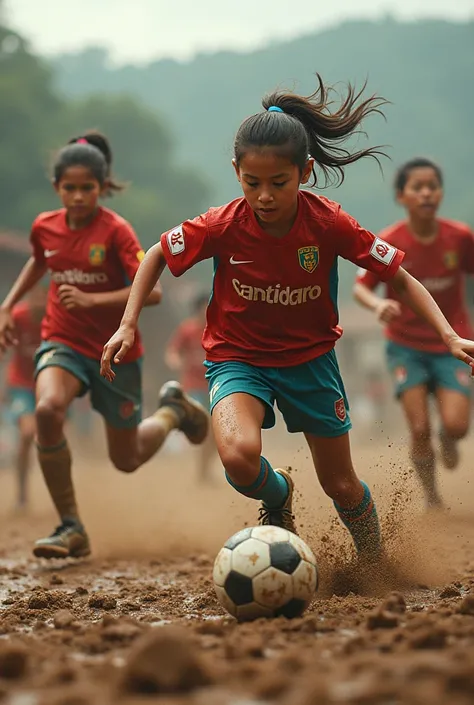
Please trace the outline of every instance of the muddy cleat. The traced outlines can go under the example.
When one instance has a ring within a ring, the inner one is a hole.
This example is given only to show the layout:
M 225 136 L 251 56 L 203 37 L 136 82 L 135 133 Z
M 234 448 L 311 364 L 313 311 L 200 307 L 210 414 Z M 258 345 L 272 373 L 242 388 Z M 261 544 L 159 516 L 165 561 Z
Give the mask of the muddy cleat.
M 183 432 L 190 442 L 197 445 L 202 443 L 206 439 L 209 428 L 209 415 L 205 408 L 199 403 L 185 394 L 180 384 L 175 381 L 170 381 L 163 385 L 160 391 L 158 407 L 170 407 L 176 414 L 179 420 L 179 429 Z
M 442 432 L 439 433 L 441 459 L 445 469 L 452 470 L 456 469 L 459 463 L 459 453 L 457 440 Z
M 33 549 L 33 554 L 37 557 L 50 559 L 55 558 L 65 558 L 70 557 L 77 558 L 86 556 L 90 554 L 90 546 L 88 537 L 83 526 L 78 520 L 71 518 L 65 518 L 62 522 L 49 537 L 37 540 Z
M 283 476 L 287 482 L 289 491 L 287 499 L 283 506 L 277 509 L 268 509 L 263 503 L 259 511 L 259 525 L 268 525 L 277 526 L 285 529 L 297 535 L 294 516 L 292 512 L 292 503 L 294 487 L 294 483 L 289 473 L 289 469 L 283 469 L 279 468 L 274 471 Z

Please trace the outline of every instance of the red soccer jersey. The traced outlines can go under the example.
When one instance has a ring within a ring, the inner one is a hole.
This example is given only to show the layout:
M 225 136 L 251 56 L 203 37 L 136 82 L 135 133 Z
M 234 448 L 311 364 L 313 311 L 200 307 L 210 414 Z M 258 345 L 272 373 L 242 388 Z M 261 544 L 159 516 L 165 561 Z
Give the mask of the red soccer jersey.
M 338 283 L 337 260 L 340 256 L 376 273 L 381 279 L 387 280 L 395 274 L 403 258 L 403 253 L 387 245 L 363 228 L 334 202 L 304 190 L 299 192 L 297 217 L 291 230 L 281 239 L 273 237 L 261 228 L 254 213 L 243 197 L 221 207 L 210 209 L 207 213 L 162 235 L 161 242 L 168 266 L 175 276 L 179 276 L 199 261 L 213 257 L 215 264 L 213 294 L 208 309 L 203 344 L 209 361 L 239 360 L 259 366 L 292 366 L 306 362 L 331 350 L 342 332 L 338 324 L 337 293 Z
M 383 231 L 380 236 L 389 243 L 405 252 L 404 268 L 413 276 L 422 283 L 431 294 L 455 331 L 462 337 L 471 338 L 471 327 L 465 303 L 465 273 L 474 273 L 474 235 L 466 225 L 439 218 L 439 231 L 436 239 L 429 244 L 424 244 L 414 238 L 405 222 L 399 223 Z M 386 289 L 386 297 L 400 302 L 402 313 L 385 327 L 386 336 L 392 341 L 415 349 L 438 353 L 447 353 L 447 348 L 435 330 L 425 322 L 407 306 L 401 302 L 399 297 L 388 282 Z M 357 280 L 374 290 L 381 280 L 374 272 L 360 271 Z
M 137 237 L 129 223 L 112 211 L 101 207 L 93 221 L 87 227 L 77 230 L 68 228 L 65 209 L 39 214 L 33 225 L 31 235 L 34 256 L 36 260 L 47 265 L 51 278 L 46 313 L 42 329 L 42 339 L 60 342 L 91 358 L 100 359 L 104 345 L 119 326 L 123 311 L 121 307 L 115 306 L 86 309 L 78 308 L 68 310 L 59 302 L 58 289 L 61 284 L 70 284 L 87 293 L 114 291 L 123 288 L 132 282 L 143 256 L 143 251 Z M 138 333 L 134 344 L 123 361 L 129 363 L 142 355 L 141 339 Z
M 179 325 L 169 343 L 169 350 L 180 355 L 183 365 L 181 382 L 185 391 L 207 391 L 207 383 L 205 377 L 205 369 L 203 365 L 204 354 L 202 345 L 203 327 L 199 322 L 192 318 L 184 321 Z
M 12 313 L 18 341 L 18 345 L 13 348 L 12 355 L 7 367 L 6 374 L 6 381 L 9 387 L 17 387 L 30 390 L 34 389 L 34 354 L 41 341 L 41 320 L 35 316 L 28 303 L 23 302 L 15 306 Z

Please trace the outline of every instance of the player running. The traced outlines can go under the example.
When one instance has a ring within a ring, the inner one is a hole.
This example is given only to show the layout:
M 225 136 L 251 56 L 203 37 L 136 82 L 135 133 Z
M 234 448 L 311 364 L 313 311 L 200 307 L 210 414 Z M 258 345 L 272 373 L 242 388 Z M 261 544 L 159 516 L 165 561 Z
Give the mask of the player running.
M 166 363 L 170 369 L 179 373 L 182 387 L 190 397 L 202 404 L 205 408 L 209 408 L 209 399 L 208 388 L 203 365 L 203 352 L 202 341 L 203 333 L 206 323 L 206 314 L 209 295 L 199 294 L 193 304 L 193 315 L 183 321 L 177 328 L 170 340 L 166 349 L 165 358 Z M 209 433 L 207 439 L 200 447 L 198 474 L 201 481 L 210 481 L 210 466 L 216 451 L 215 444 L 212 433 Z
M 350 152 L 341 146 L 342 139 L 353 134 L 365 117 L 380 110 L 383 100 L 375 96 L 359 103 L 360 95 L 351 86 L 340 108 L 335 108 L 320 77 L 318 91 L 308 98 L 277 91 L 263 100 L 264 110 L 244 120 L 235 137 L 233 165 L 245 196 L 208 212 L 165 233 L 148 252 L 135 278 L 120 327 L 103 350 L 101 373 L 111 380 L 115 376 L 110 363 L 121 363 L 134 344 L 139 313 L 166 265 L 178 277 L 199 261 L 213 257 L 216 267 L 204 338 L 214 433 L 219 453 L 229 483 L 243 495 L 261 500 L 260 523 L 277 525 L 296 532 L 292 503 L 294 481 L 286 469 L 275 469 L 261 454 L 261 429 L 275 425 L 274 405 L 276 401 L 290 433 L 303 432 L 310 448 L 318 477 L 325 492 L 333 499 L 338 514 L 351 533 L 359 555 L 372 559 L 380 555 L 381 542 L 376 508 L 368 486 L 358 479 L 352 463 L 349 440 L 350 424 L 347 401 L 333 346 L 341 334 L 337 309 L 337 260 L 341 256 L 376 274 L 382 281 L 391 280 L 399 295 L 434 327 L 456 357 L 473 364 L 474 342 L 463 340 L 453 331 L 427 290 L 401 267 L 403 252 L 375 237 L 341 209 L 337 203 L 300 188 L 319 172 L 343 176 L 346 165 L 379 153 L 376 148 Z
M 375 271 L 361 271 L 356 281 L 354 292 L 356 300 L 373 311 L 384 325 L 387 342 L 387 361 L 394 380 L 396 395 L 400 399 L 409 428 L 411 439 L 410 456 L 423 488 L 427 507 L 434 507 L 443 505 L 437 488 L 435 469 L 435 451 L 432 443 L 429 404 L 429 393 L 435 394 L 441 425 L 439 432 L 441 458 L 445 468 L 454 469 L 459 462 L 458 441 L 468 432 L 470 411 L 470 374 L 464 363 L 449 354 L 446 343 L 421 316 L 421 312 L 412 310 L 391 281 L 386 284 L 384 298 L 373 292 L 382 280 Z M 436 217 L 443 197 L 443 176 L 440 167 L 428 159 L 418 158 L 407 162 L 398 170 L 395 180 L 396 198 L 407 212 L 407 219 L 384 230 L 380 235 L 387 243 L 406 252 L 404 268 L 420 281 L 432 295 L 456 333 L 466 339 L 472 335 L 465 297 L 465 275 L 474 273 L 474 235 L 465 224 Z
M 45 316 L 42 328 L 42 343 L 36 355 L 36 414 L 38 457 L 49 492 L 62 521 L 51 536 L 36 541 L 34 555 L 47 558 L 79 557 L 90 553 L 89 540 L 79 516 L 71 475 L 71 454 L 64 432 L 65 413 L 74 398 L 89 392 L 92 407 L 104 417 L 109 456 L 114 465 L 123 472 L 133 472 L 157 452 L 171 429 L 180 428 L 192 443 L 201 443 L 207 434 L 208 416 L 203 408 L 185 395 L 177 383 L 165 385 L 160 394 L 158 412 L 142 421 L 141 363 L 142 343 L 138 334 L 125 357 L 114 386 L 107 383 L 99 374 L 101 353 L 104 343 L 119 324 L 130 288 L 144 253 L 130 224 L 114 212 L 99 205 L 99 198 L 121 189 L 111 176 L 112 154 L 107 140 L 96 132 L 74 139 L 59 153 L 54 168 L 54 186 L 64 207 L 59 210 L 40 214 L 33 223 L 31 234 L 33 253 L 0 308 L 0 348 L 4 349 L 16 340 L 12 308 L 48 271 L 51 279 Z M 150 288 L 144 304 L 158 304 L 161 298 L 161 286 Z
M 19 511 L 25 509 L 28 503 L 28 479 L 31 462 L 31 450 L 35 433 L 35 406 L 34 355 L 41 341 L 41 323 L 45 312 L 46 300 L 46 289 L 40 285 L 36 285 L 30 292 L 26 300 L 13 308 L 12 316 L 17 338 L 17 343 L 8 362 L 6 370 L 6 388 L 5 395 L 9 417 L 18 430 L 17 448 L 15 454 L 15 472 L 17 487 L 16 507 Z

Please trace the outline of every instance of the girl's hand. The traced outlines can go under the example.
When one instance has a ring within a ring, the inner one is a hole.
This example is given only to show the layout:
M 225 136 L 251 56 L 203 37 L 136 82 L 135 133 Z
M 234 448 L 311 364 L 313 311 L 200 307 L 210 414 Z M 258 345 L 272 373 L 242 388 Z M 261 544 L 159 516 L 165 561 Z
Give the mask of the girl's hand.
M 112 383 L 115 375 L 111 367 L 112 362 L 118 365 L 133 345 L 135 336 L 135 328 L 128 326 L 122 325 L 109 340 L 104 347 L 101 359 L 100 374 Z
M 58 289 L 59 300 L 64 307 L 69 310 L 76 308 L 91 308 L 94 304 L 94 294 L 84 292 L 72 285 L 66 284 L 62 284 Z
M 474 341 L 461 338 L 457 336 L 451 339 L 448 343 L 449 350 L 453 356 L 469 365 L 471 368 L 471 372 L 474 376 Z
M 390 323 L 394 318 L 398 317 L 401 313 L 401 308 L 400 303 L 394 300 L 390 299 L 384 299 L 376 306 L 375 312 L 379 321 L 386 323 Z
M 0 349 L 1 353 L 5 353 L 8 348 L 18 344 L 18 340 L 16 334 L 14 321 L 10 310 L 6 309 L 0 308 Z

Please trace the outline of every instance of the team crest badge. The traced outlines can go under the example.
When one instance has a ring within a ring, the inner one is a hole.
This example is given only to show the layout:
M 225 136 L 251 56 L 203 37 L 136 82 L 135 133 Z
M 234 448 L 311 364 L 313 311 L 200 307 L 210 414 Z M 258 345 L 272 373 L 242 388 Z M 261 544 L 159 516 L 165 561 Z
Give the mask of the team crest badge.
M 298 248 L 298 255 L 300 266 L 305 270 L 310 273 L 314 272 L 317 267 L 319 263 L 319 247 L 315 246 L 306 246 L 308 247 Z
M 102 244 L 91 244 L 89 251 L 89 261 L 92 266 L 100 266 L 105 261 L 106 251 L 106 247 Z
M 453 251 L 449 251 L 444 254 L 444 263 L 447 268 L 448 269 L 452 270 L 457 268 L 458 264 L 458 259 L 457 252 Z
M 406 383 L 408 376 L 408 374 L 406 368 L 402 366 L 399 366 L 395 368 L 394 373 L 394 377 L 397 384 L 402 385 Z
M 346 419 L 346 409 L 344 400 L 341 396 L 341 398 L 336 401 L 335 400 L 334 407 L 335 413 L 338 419 L 343 423 Z
M 469 368 L 465 369 L 467 370 L 462 369 L 458 369 L 456 372 L 456 377 L 458 381 L 462 386 L 466 387 L 470 386 L 471 379 L 471 375 L 468 371 Z
M 137 409 L 137 408 L 133 401 L 128 400 L 123 402 L 120 406 L 119 411 L 121 418 L 126 419 L 130 419 Z

